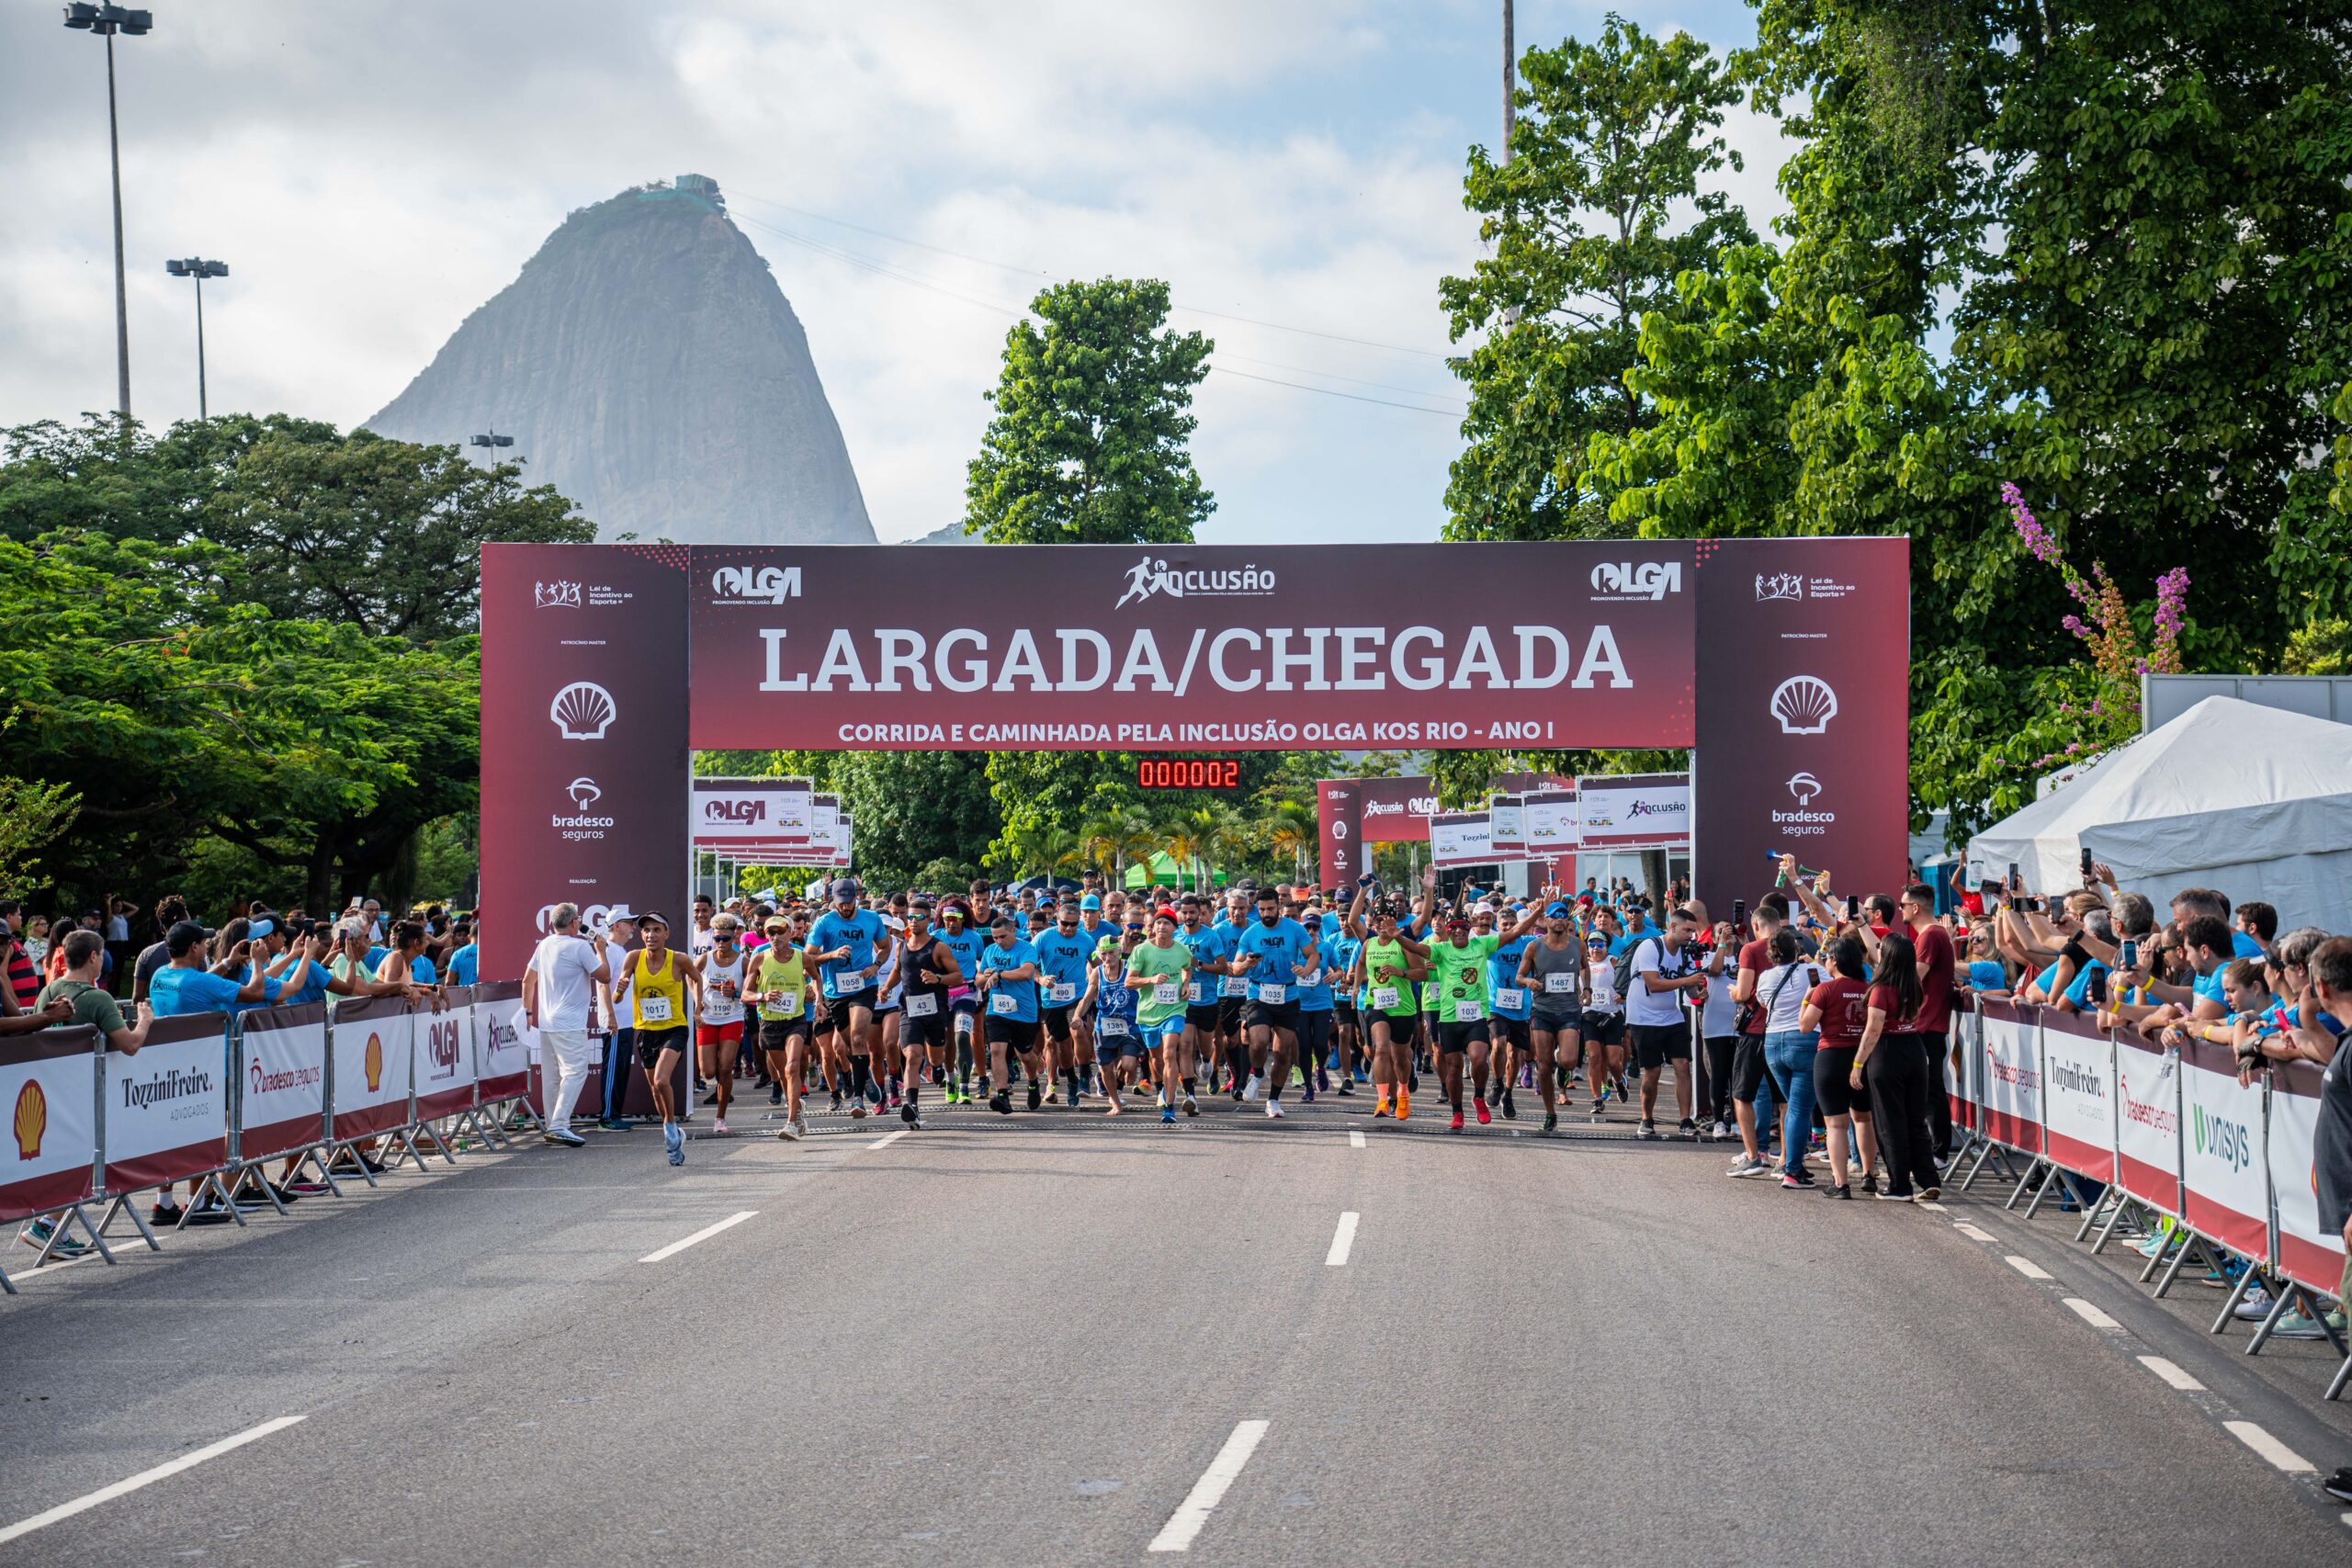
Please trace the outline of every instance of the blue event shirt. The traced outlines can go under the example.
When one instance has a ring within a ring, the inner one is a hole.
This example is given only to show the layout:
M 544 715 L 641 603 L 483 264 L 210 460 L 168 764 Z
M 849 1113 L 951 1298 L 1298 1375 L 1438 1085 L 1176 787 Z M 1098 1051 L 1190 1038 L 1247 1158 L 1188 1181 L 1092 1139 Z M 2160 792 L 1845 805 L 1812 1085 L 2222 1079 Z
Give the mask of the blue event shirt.
M 1083 991 L 1088 961 L 1098 943 L 1077 931 L 1065 938 L 1057 927 L 1047 930 L 1031 942 L 1043 976 L 1050 983 L 1072 987 L 1067 1000 L 1048 1001 L 1047 1005 L 1061 1007 L 1072 1005 Z
M 989 1015 L 1011 1018 L 1023 1022 L 1037 1021 L 1037 987 L 1035 980 L 1007 980 L 995 983 L 989 989 Z M 1040 962 L 1038 953 L 1029 942 L 1017 939 L 1008 947 L 991 940 L 982 951 L 977 964 L 981 972 L 1015 969 Z M 1012 1014 L 996 1013 L 996 997 L 1009 997 L 1015 1005 Z
M 948 947 L 957 959 L 958 971 L 963 977 L 960 988 L 969 988 L 978 973 L 980 953 L 989 939 L 967 925 L 960 931 L 951 935 L 943 930 L 938 932 L 938 940 Z
M 477 944 L 468 943 L 452 953 L 449 965 L 450 983 L 469 986 L 477 983 L 479 952 Z
M 327 995 L 327 986 L 332 977 L 330 972 L 317 962 L 305 958 L 288 969 L 277 983 L 280 988 L 274 999 L 276 1005 L 292 1007 L 322 1001 Z M 241 981 L 250 979 L 251 968 L 249 964 L 241 976 Z
M 1225 960 L 1232 954 L 1231 926 L 1207 925 L 1194 931 L 1179 926 L 1175 938 L 1192 953 L 1195 964 L 1193 978 L 1189 982 L 1186 1001 L 1191 1005 L 1202 1005 L 1216 998 L 1219 976 L 1204 974 L 1198 966 L 1204 963 Z
M 237 998 L 243 983 L 201 969 L 165 965 L 150 980 L 149 998 L 155 1017 L 177 1016 L 215 1011 L 234 1013 L 249 1010 L 252 1004 L 241 1004 Z M 280 988 L 276 982 L 265 982 L 265 998 L 274 1001 Z
M 1973 990 L 1990 991 L 2005 988 L 2007 983 L 2007 973 L 2003 964 L 1995 960 L 1975 960 L 1968 964 L 1968 982 Z
M 1317 960 L 1318 978 L 1314 985 L 1298 984 L 1295 994 L 1300 1010 L 1304 1012 L 1329 1011 L 1333 1005 L 1333 977 L 1344 968 L 1335 957 L 1335 951 L 1342 939 L 1327 933 L 1315 940 L 1311 945 Z
M 870 910 L 860 910 L 847 919 L 830 909 L 813 923 L 808 946 L 822 952 L 847 946 L 848 959 L 829 961 L 820 965 L 823 993 L 830 998 L 848 997 L 876 983 L 854 975 L 876 963 L 876 946 L 886 931 L 879 915 Z
M 2243 931 L 2232 931 L 2233 957 L 2261 959 L 2265 956 L 2262 947 L 2256 939 Z
M 1271 928 L 1257 920 L 1238 931 L 1236 941 L 1238 953 L 1257 955 L 1257 962 L 1246 971 L 1246 977 L 1252 987 L 1271 984 L 1285 987 L 1285 997 L 1292 999 L 1300 981 L 1295 966 L 1304 960 L 1310 942 L 1306 931 L 1298 922 L 1283 916 Z
M 1533 937 L 1531 933 L 1521 935 L 1497 948 L 1489 960 L 1489 1004 L 1492 1016 L 1509 1019 L 1529 1019 L 1532 1015 L 1532 994 L 1518 977 L 1522 954 Z M 1519 989 L 1521 998 L 1516 1007 L 1506 1008 L 1495 999 L 1504 988 Z

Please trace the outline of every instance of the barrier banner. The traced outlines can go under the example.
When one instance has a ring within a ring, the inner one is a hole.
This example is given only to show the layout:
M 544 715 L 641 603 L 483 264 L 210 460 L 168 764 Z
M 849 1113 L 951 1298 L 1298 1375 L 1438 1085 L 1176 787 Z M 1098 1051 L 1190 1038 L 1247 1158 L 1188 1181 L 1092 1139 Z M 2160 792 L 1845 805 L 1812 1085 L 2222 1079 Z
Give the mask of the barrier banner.
M 8 1137 L 0 1146 L 0 1221 L 13 1221 L 90 1197 L 96 1148 L 95 1101 L 97 1038 L 95 1030 L 85 1025 L 51 1028 L 0 1040 L 0 1104 L 9 1111 Z
M 413 1016 L 415 1116 L 418 1121 L 435 1119 L 471 1108 L 475 1101 L 475 1066 L 472 1043 L 475 1012 L 471 987 L 458 987 L 444 990 L 442 1010 L 420 1010 Z
M 344 1140 L 390 1131 L 408 1124 L 412 1082 L 413 1021 L 407 1002 L 401 997 L 354 998 L 339 1003 L 333 1016 L 333 1138 Z
M 1978 1039 L 1982 1021 L 1973 1009 L 1973 998 L 1963 994 L 1955 996 L 1951 1011 L 1947 1058 L 1951 1082 L 1949 1096 L 1952 1126 L 1973 1134 L 1980 1130 L 1978 1073 L 1982 1054 Z
M 239 1160 L 248 1162 L 302 1149 L 319 1143 L 326 1134 L 326 1008 L 322 1002 L 300 1006 L 257 1009 L 241 1015 L 238 1077 L 241 1089 Z
M 1429 839 L 1431 848 L 1431 865 L 1442 868 L 1487 864 L 1494 862 L 1487 812 L 1437 813 L 1429 818 Z
M 2319 1212 L 2314 1167 L 2315 1137 L 2324 1070 L 2312 1062 L 2300 1061 L 2272 1063 L 2266 1151 L 2278 1222 L 2276 1265 L 2290 1279 L 2333 1296 L 2341 1283 L 2346 1254 L 2341 1233 L 2325 1226 Z
M 2038 1010 L 2005 1001 L 1981 1000 L 1984 1131 L 1992 1140 L 2037 1156 L 2043 1152 L 2042 1077 L 2040 1061 Z
M 477 1023 L 474 1038 L 479 1095 L 482 1103 L 489 1104 L 523 1095 L 528 1090 L 530 1067 L 537 1052 L 536 1032 L 526 1038 L 519 981 L 481 982 L 474 987 Z
M 2264 1096 L 2262 1086 L 2240 1087 L 2231 1047 L 2192 1040 L 2181 1049 L 2180 1074 L 2184 1122 L 2183 1218 L 2192 1229 L 2250 1258 L 2268 1258 L 2269 1184 L 2262 1150 Z
M 1522 796 L 1522 818 L 1526 848 L 1532 858 L 1546 859 L 1575 853 L 1580 843 L 1581 817 L 1577 793 L 1572 788 L 1533 791 Z
M 229 1089 L 229 1019 L 225 1013 L 205 1013 L 154 1020 L 141 1050 L 134 1056 L 109 1050 L 106 1060 L 105 1187 L 111 1194 L 201 1176 L 223 1168 L 228 1161 Z
M 695 848 L 725 848 L 735 842 L 806 843 L 811 838 L 814 786 L 807 778 L 728 778 L 696 777 L 691 785 L 690 835 Z
M 1580 776 L 1577 781 L 1580 813 L 1580 846 L 1585 852 L 1628 851 L 1662 848 L 1685 850 L 1690 842 L 1690 790 L 1688 773 Z
M 1489 796 L 1488 807 L 1490 848 L 1498 857 L 1509 860 L 1523 859 L 1528 850 L 1524 823 L 1523 797 L 1516 795 L 1495 794 Z
M 2134 1030 L 2118 1030 L 2114 1035 L 2117 1088 L 2116 1180 L 2128 1193 L 2170 1215 L 2181 1213 L 2181 1135 L 2179 1064 L 2176 1055 L 2146 1040 Z
M 2041 1019 L 2047 1157 L 2071 1172 L 2108 1184 L 2115 1180 L 2116 1103 L 2112 1089 L 2116 1050 L 2105 1032 L 2079 1015 L 2045 1009 Z

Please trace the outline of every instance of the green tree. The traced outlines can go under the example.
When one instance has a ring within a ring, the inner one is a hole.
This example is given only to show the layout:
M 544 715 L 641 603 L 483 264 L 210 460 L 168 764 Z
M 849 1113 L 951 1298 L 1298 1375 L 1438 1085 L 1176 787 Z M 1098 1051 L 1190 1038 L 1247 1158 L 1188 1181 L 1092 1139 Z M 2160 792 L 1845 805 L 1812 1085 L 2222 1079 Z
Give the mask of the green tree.
M 1170 290 L 1163 281 L 1107 278 L 1054 285 L 1031 301 L 1037 323 L 1024 319 L 1008 333 L 999 384 L 987 397 L 995 411 L 967 473 L 966 530 L 997 543 L 1187 543 L 1214 507 L 1189 455 L 1192 389 L 1205 377 L 1212 343 L 1201 333 L 1166 331 Z
M 0 775 L 0 886 L 17 890 L 31 881 L 41 865 L 41 852 L 69 829 L 79 811 L 80 799 L 64 786 Z
M 1502 159 L 1471 149 L 1464 205 L 1482 215 L 1481 234 L 1494 248 L 1466 276 L 1443 278 L 1440 290 L 1455 338 L 1485 334 L 1453 367 L 1470 387 L 1466 450 L 1453 462 L 1447 497 L 1449 538 L 1529 539 L 1602 536 L 1612 531 L 1603 495 L 1587 474 L 1593 438 L 1638 431 L 1653 418 L 1645 397 L 1628 382 L 1644 316 L 1669 303 L 1678 274 L 1705 265 L 1718 246 L 1753 240 L 1746 218 L 1703 178 L 1740 160 L 1715 131 L 1740 92 L 1706 45 L 1685 32 L 1661 39 L 1611 14 L 1597 40 L 1528 51 L 1521 63 L 1512 137 Z

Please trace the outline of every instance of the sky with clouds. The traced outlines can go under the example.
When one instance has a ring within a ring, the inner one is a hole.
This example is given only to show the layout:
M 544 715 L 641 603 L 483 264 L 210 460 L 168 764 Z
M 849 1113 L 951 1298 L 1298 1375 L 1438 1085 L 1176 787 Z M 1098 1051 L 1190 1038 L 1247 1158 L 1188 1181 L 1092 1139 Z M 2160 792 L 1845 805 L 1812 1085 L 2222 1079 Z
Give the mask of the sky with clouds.
M 1047 280 L 1113 274 L 1168 278 L 1181 325 L 1213 336 L 1217 367 L 1197 394 L 1196 462 L 1219 504 L 1201 536 L 1215 543 L 1434 538 L 1464 396 L 1449 373 L 1436 280 L 1476 255 L 1476 222 L 1459 202 L 1465 148 L 1496 141 L 1500 116 L 1498 0 L 1175 0 L 1159 6 L 963 0 L 705 0 L 692 7 L 627 0 L 347 0 L 298 6 L 273 0 L 153 0 L 154 33 L 118 41 L 134 412 L 153 423 L 196 412 L 192 286 L 164 274 L 165 258 L 202 254 L 233 269 L 206 292 L 207 365 L 213 410 L 288 411 L 350 424 L 391 400 L 469 311 L 506 284 L 566 212 L 644 180 L 691 171 L 715 177 L 801 318 L 881 537 L 910 538 L 956 520 L 1007 325 Z M 16 3 L 0 17 L 0 426 L 112 407 L 115 387 L 103 45 L 62 27 L 56 6 Z M 1724 50 L 1752 40 L 1740 0 L 1616 1 L 1647 30 L 1688 29 Z M 1740 111 L 1725 126 L 1748 164 L 1727 186 L 1760 227 L 1781 209 L 1771 178 L 1785 152 L 1770 124 Z M 1608 4 L 1520 0 L 1520 47 L 1596 33 Z

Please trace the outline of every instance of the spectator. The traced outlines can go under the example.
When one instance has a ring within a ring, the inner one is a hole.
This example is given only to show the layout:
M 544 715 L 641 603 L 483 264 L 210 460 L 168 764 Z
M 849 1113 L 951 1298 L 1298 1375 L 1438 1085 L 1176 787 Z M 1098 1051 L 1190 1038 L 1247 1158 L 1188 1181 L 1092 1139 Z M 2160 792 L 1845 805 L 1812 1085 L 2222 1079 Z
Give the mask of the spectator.
M 1782 1187 L 1807 1188 L 1816 1184 L 1803 1164 L 1811 1141 L 1814 1104 L 1814 1060 L 1818 1043 L 1818 1032 L 1804 1028 L 1802 1020 L 1806 998 L 1829 977 L 1815 962 L 1802 957 L 1794 931 L 1784 925 L 1775 931 L 1769 945 L 1771 966 L 1758 977 L 1756 987 L 1763 1015 L 1765 1060 L 1775 1091 L 1784 1106 L 1782 1127 Z
M 2265 954 L 2270 951 L 2278 931 L 2278 919 L 2277 909 L 2267 902 L 2248 901 L 2237 905 L 2233 929 L 2238 933 L 2251 938 Z
M 2352 1058 L 2346 1058 L 2339 1048 L 2346 1029 L 2352 1026 L 2352 939 L 2337 936 L 2325 941 L 2312 953 L 2308 965 L 2311 998 L 2318 1004 L 2308 1024 L 2298 1028 L 2298 1044 L 2324 1066 L 2314 1138 L 2313 1184 L 2322 1228 L 2339 1234 L 2347 1247 L 2347 1259 L 2338 1283 L 2336 1318 L 2352 1296 Z M 2330 1494 L 2352 1502 L 2352 1471 L 2338 1470 L 2327 1483 Z
M 1868 996 L 1867 1019 L 1849 1083 L 1856 1090 L 1867 1085 L 1888 1185 L 1881 1199 L 1904 1201 L 1921 1196 L 1932 1201 L 1940 1196 L 1939 1177 L 1934 1161 L 1927 1100 L 1929 1090 L 1925 1053 L 1916 1034 L 1924 991 L 1918 977 L 1917 952 L 1909 937 L 1893 933 L 1881 942 L 1876 976 Z
M 158 902 L 154 911 L 160 938 L 139 954 L 134 970 L 132 995 L 134 1002 L 147 999 L 153 976 L 169 961 L 168 934 L 173 928 L 189 919 L 186 902 L 177 895 L 167 895 Z
M 591 1056 L 588 1032 L 596 990 L 611 980 L 605 937 L 600 933 L 591 942 L 581 939 L 579 907 L 569 902 L 557 905 L 551 914 L 552 933 L 542 940 L 525 970 L 522 1001 L 526 1023 L 540 1032 L 543 1094 L 548 1108 L 544 1141 L 564 1146 L 580 1147 L 586 1142 L 571 1129 L 571 1118 L 584 1085 Z M 548 1090 L 544 1076 L 552 1070 L 557 1077 L 552 1095 Z
M 102 940 L 98 932 L 76 930 L 59 945 L 65 963 L 65 974 L 44 987 L 38 1002 L 44 1010 L 61 998 L 72 1007 L 71 1017 L 61 1021 L 93 1026 L 112 1049 L 133 1055 L 144 1043 L 153 1016 L 141 1007 L 137 1026 L 127 1025 L 118 1001 L 98 985 L 98 974 L 106 955 Z
M 477 983 L 479 957 L 472 919 L 461 915 L 454 921 L 453 935 L 456 944 L 447 957 L 446 980 L 451 985 L 470 986 Z
M 50 938 L 51 921 L 44 916 L 32 916 L 27 920 L 23 935 L 23 944 L 29 958 L 43 970 L 45 977 L 52 979 L 57 976 L 48 974 L 52 946 Z M 61 953 L 58 957 L 62 963 L 62 956 Z
M 118 985 L 128 974 L 132 960 L 130 918 L 137 913 L 137 907 L 127 899 L 113 896 L 107 901 L 108 913 L 103 932 L 110 971 Z
M 17 900 L 0 900 L 0 964 L 12 1005 L 10 1012 L 30 1010 L 41 988 L 42 981 L 39 967 L 25 948 L 22 934 L 24 917 L 21 905 Z

